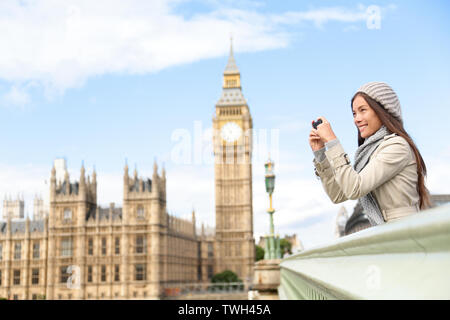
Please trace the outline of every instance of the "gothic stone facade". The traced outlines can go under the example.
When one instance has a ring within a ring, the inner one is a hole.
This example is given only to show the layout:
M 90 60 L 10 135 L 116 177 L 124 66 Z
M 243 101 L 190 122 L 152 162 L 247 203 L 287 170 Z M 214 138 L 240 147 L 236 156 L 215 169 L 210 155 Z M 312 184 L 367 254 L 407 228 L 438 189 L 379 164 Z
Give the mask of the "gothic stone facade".
M 128 299 L 156 299 L 164 297 L 167 288 L 183 282 L 206 282 L 213 272 L 211 243 L 212 239 L 201 235 L 197 236 L 195 229 L 195 212 L 191 221 L 171 216 L 166 212 L 166 181 L 164 168 L 160 176 L 155 165 L 152 179 L 141 179 L 134 171 L 134 177 L 128 177 L 128 167 L 125 167 L 124 180 L 123 208 L 116 208 L 113 204 L 108 208 L 97 207 L 97 189 L 96 172 L 86 178 L 83 166 L 78 181 L 71 183 L 67 171 L 64 180 L 57 183 L 53 167 L 51 178 L 49 216 L 40 220 L 11 221 L 0 222 L 0 297 L 12 299 Z

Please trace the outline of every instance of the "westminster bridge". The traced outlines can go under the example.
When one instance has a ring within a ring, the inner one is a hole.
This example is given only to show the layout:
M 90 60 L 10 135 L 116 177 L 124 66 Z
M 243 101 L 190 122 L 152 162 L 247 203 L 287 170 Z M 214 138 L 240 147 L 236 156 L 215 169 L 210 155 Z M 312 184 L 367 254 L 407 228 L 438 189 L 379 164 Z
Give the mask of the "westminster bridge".
M 325 245 L 311 249 L 283 259 L 280 265 L 280 284 L 278 291 L 280 299 L 446 299 L 450 299 L 450 205 L 443 205 L 401 219 L 345 236 Z

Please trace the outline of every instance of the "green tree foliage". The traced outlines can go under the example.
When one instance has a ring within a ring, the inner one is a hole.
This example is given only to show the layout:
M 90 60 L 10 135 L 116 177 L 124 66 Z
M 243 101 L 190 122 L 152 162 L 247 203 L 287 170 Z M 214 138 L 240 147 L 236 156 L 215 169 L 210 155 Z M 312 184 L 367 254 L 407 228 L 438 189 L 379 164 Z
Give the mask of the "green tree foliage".
M 282 239 L 280 239 L 280 247 L 282 255 L 284 255 L 285 252 L 289 252 L 287 253 L 292 254 L 292 246 L 290 242 L 284 238 Z
M 258 261 L 264 259 L 265 251 L 261 246 L 257 245 L 255 247 L 256 252 L 255 257 L 256 255 L 256 261 Z
M 230 270 L 226 270 L 221 273 L 216 274 L 213 276 L 211 281 L 214 283 L 223 282 L 221 283 L 225 282 L 229 283 L 230 282 L 242 282 L 242 280 L 238 278 L 237 274 Z
M 211 282 L 213 283 L 217 283 L 217 285 L 210 286 L 210 290 L 225 290 L 230 289 L 237 290 L 235 289 L 242 290 L 243 288 L 243 283 L 241 279 L 237 276 L 237 274 L 230 270 L 226 270 L 221 273 L 216 274 L 212 277 Z M 223 284 L 226 283 L 242 283 L 240 284 L 236 284 L 228 286 Z

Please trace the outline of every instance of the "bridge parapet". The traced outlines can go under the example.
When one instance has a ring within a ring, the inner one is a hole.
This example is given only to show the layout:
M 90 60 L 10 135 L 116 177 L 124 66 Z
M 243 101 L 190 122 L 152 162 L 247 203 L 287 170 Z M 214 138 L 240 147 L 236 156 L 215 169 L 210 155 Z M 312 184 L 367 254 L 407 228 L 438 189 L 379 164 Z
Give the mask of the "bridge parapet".
M 280 284 L 278 291 L 280 299 L 446 299 L 450 299 L 450 204 L 426 210 L 411 216 L 374 227 L 340 238 L 327 245 L 317 247 L 283 259 L 280 265 Z
M 251 283 L 247 282 L 219 282 L 214 283 L 178 283 L 168 284 L 164 286 L 164 292 L 163 299 L 209 299 L 216 300 L 225 299 L 236 300 L 247 299 L 249 288 L 251 287 Z

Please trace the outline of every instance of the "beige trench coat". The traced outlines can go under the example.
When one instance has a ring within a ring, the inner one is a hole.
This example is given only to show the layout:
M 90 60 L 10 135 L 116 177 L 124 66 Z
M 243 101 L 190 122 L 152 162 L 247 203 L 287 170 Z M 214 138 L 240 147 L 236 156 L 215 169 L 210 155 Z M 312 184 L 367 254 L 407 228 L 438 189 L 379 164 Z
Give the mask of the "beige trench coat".
M 349 199 L 354 200 L 364 196 L 371 192 L 376 199 L 382 212 L 385 221 L 391 221 L 419 211 L 419 195 L 416 188 L 418 179 L 416 161 L 413 151 L 405 139 L 395 134 L 387 135 L 370 157 L 369 162 L 359 174 L 354 170 L 341 144 L 338 143 L 325 151 L 326 158 L 320 163 L 313 159 L 317 174 L 321 179 L 324 188 L 333 203 L 340 203 Z

